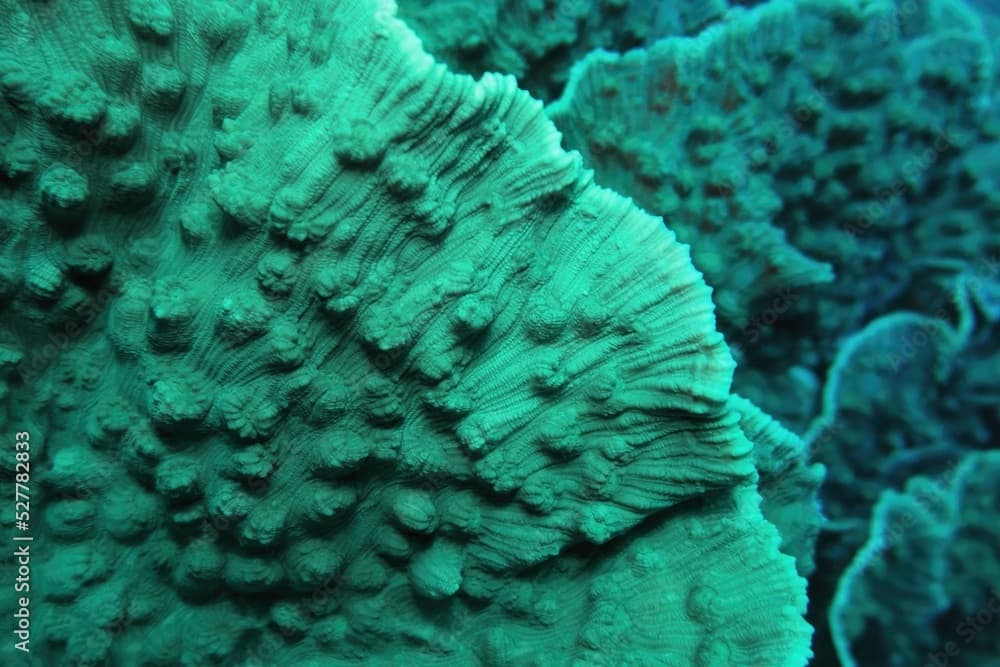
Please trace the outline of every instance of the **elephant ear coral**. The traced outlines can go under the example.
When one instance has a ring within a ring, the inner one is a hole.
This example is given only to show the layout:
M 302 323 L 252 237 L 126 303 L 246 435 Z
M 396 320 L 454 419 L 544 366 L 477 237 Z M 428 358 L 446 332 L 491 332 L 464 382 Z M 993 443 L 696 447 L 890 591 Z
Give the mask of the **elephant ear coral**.
M 34 423 L 39 507 L 37 576 L 38 654 L 53 664 L 396 664 L 805 664 L 810 651 L 804 583 L 759 508 L 753 452 L 729 403 L 733 361 L 715 325 L 709 290 L 672 233 L 620 196 L 596 186 L 576 154 L 564 152 L 540 104 L 518 90 L 513 78 L 455 76 L 427 55 L 387 2 L 352 0 L 336 3 L 57 3 L 27 6 L 3 0 L 4 125 L 19 158 L 3 182 L 12 223 L 4 230 L 2 255 L 11 259 L 1 341 L 17 371 L 6 402 L 5 425 Z

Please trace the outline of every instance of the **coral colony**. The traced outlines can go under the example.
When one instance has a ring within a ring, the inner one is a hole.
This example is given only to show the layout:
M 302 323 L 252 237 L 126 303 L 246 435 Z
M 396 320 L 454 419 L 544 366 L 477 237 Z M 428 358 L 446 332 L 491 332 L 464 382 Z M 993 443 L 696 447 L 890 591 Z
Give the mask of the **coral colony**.
M 418 665 L 513 667 L 998 667 L 1000 658 L 1000 7 L 956 0 L 362 0 L 0 0 L 0 426 L 3 448 L 3 666 L 93 667 Z

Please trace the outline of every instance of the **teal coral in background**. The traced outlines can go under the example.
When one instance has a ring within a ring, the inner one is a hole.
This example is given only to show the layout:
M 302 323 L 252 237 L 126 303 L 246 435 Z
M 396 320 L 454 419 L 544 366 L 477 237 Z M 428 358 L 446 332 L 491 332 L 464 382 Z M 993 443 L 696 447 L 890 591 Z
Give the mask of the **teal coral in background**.
M 831 613 L 835 642 L 842 664 L 857 665 L 854 653 L 885 655 L 890 664 L 915 664 L 927 659 L 943 662 L 955 658 L 962 664 L 995 665 L 1000 657 L 998 635 L 989 627 L 1000 612 L 1000 561 L 996 534 L 997 476 L 1000 472 L 1000 453 L 992 451 L 969 453 L 939 479 L 917 476 L 910 479 L 903 491 L 885 490 L 874 510 L 870 536 L 849 567 L 835 597 Z M 930 623 L 947 630 L 943 640 L 923 629 Z M 899 632 L 910 641 L 893 641 L 892 637 Z
M 594 49 L 625 50 L 645 46 L 664 36 L 694 34 L 722 19 L 730 6 L 755 4 L 754 0 L 674 0 L 660 1 L 638 0 L 518 0 L 513 2 L 497 0 L 399 0 L 399 15 L 419 34 L 429 52 L 457 70 L 478 76 L 490 70 L 516 75 L 519 85 L 540 99 L 550 101 L 558 97 L 566 84 L 573 64 Z
M 594 53 L 579 63 L 567 92 L 550 109 L 569 146 L 579 150 L 596 169 L 598 181 L 630 195 L 648 210 L 659 213 L 684 242 L 691 243 L 695 263 L 713 287 L 724 331 L 747 354 L 740 372 L 784 370 L 799 359 L 813 366 L 831 362 L 837 340 L 881 313 L 943 300 L 940 284 L 979 258 L 1000 256 L 996 170 L 1000 130 L 995 88 L 998 72 L 987 33 L 960 3 L 771 1 L 751 11 L 739 11 L 695 37 L 663 39 L 648 49 L 622 54 Z M 787 318 L 817 322 L 808 335 L 779 340 L 759 315 L 775 308 Z M 766 388 L 741 387 L 750 397 L 766 402 Z M 781 412 L 782 396 L 768 407 Z

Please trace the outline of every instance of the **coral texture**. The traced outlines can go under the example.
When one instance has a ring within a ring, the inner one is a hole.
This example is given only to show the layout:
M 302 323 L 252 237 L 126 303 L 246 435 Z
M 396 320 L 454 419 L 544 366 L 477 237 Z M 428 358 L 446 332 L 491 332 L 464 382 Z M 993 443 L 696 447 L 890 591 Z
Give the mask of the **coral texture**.
M 804 441 L 743 397 L 733 395 L 730 406 L 739 414 L 741 429 L 754 444 L 754 459 L 759 477 L 758 485 L 762 496 L 762 511 L 767 519 L 778 528 L 782 538 L 782 551 L 795 557 L 799 573 L 808 578 L 815 569 L 814 555 L 816 540 L 824 521 L 819 498 L 821 486 L 826 476 L 826 469 L 821 463 L 810 463 L 811 453 Z
M 599 182 L 633 197 L 645 209 L 661 215 L 682 241 L 691 243 L 694 262 L 713 288 L 722 330 L 740 348 L 737 389 L 768 410 L 798 422 L 788 397 L 769 390 L 769 381 L 798 367 L 816 375 L 833 360 L 839 340 L 878 316 L 903 308 L 920 310 L 940 300 L 954 276 L 979 258 L 1000 256 L 1000 202 L 996 179 L 999 149 L 996 51 L 980 20 L 958 1 L 781 0 L 747 10 L 731 10 L 725 20 L 692 37 L 670 37 L 623 55 L 595 52 L 577 64 L 565 94 L 549 108 L 569 147 L 580 150 Z
M 828 472 L 823 492 L 825 510 L 834 521 L 843 522 L 841 536 L 855 549 L 868 531 L 864 523 L 883 488 L 895 487 L 916 474 L 931 474 L 966 450 L 992 447 L 991 427 L 1000 397 L 994 381 L 980 375 L 994 368 L 996 331 L 1000 313 L 992 304 L 983 302 L 982 289 L 996 289 L 996 284 L 982 281 L 974 275 L 962 274 L 956 282 L 953 295 L 956 321 L 903 311 L 883 316 L 843 342 L 837 359 L 829 371 L 822 398 L 823 408 L 803 437 L 809 443 L 812 457 L 827 464 Z
M 970 453 L 940 478 L 913 477 L 902 492 L 887 490 L 875 506 L 869 539 L 857 554 L 840 585 L 830 616 L 840 661 L 847 667 L 870 663 L 875 655 L 888 664 L 921 664 L 927 660 L 964 665 L 993 665 L 1000 654 L 998 636 L 991 627 L 1000 612 L 1000 543 L 996 531 L 1000 484 L 1000 451 Z M 926 627 L 940 628 L 940 633 L 928 633 Z
M 817 667 L 836 664 L 825 618 L 843 572 L 867 538 L 872 507 L 887 488 L 900 490 L 909 476 L 934 473 L 969 450 L 995 448 L 1000 424 L 996 317 L 1000 271 L 1000 95 L 996 25 L 955 0 L 776 0 L 745 11 L 736 9 L 695 36 L 670 36 L 628 53 L 594 52 L 576 64 L 564 95 L 548 107 L 568 146 L 580 150 L 599 182 L 630 196 L 645 209 L 661 215 L 682 241 L 692 244 L 693 261 L 712 287 L 723 330 L 738 362 L 733 389 L 805 437 L 809 459 L 826 464 L 830 473 L 820 496 L 826 517 L 810 586 L 810 617 L 819 629 Z M 875 588 L 875 594 L 893 596 L 891 588 Z M 865 664 L 880 664 L 872 650 Z
M 516 75 L 519 83 L 537 97 L 547 101 L 557 98 L 565 85 L 573 63 L 597 48 L 622 51 L 646 45 L 663 36 L 693 34 L 724 18 L 730 6 L 757 4 L 763 0 L 671 0 L 667 2 L 650 2 L 646 0 L 400 0 L 400 15 L 420 37 L 430 53 L 456 70 L 479 76 L 488 70 Z
M 744 434 L 746 415 L 729 404 L 733 361 L 715 325 L 710 293 L 684 247 L 657 219 L 593 182 L 535 102 L 507 76 L 455 76 L 422 51 L 418 40 L 382 1 L 27 3 L 0 0 L 3 150 L 1 359 L 6 375 L 3 427 L 31 430 L 38 507 L 34 589 L 40 660 L 64 665 L 373 664 L 804 665 L 810 655 L 804 582 L 760 508 L 753 444 Z

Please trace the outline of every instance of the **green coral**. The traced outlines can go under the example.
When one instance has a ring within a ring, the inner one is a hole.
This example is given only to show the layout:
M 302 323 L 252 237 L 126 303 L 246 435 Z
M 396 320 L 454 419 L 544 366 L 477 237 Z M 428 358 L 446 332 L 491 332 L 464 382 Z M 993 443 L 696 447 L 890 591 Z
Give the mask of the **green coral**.
M 825 478 L 825 468 L 822 464 L 813 462 L 814 454 L 801 439 L 745 398 L 734 395 L 731 399 L 732 408 L 739 414 L 741 428 L 754 445 L 754 458 L 759 477 L 758 485 L 762 496 L 761 510 L 766 518 L 778 528 L 782 539 L 782 551 L 795 557 L 798 570 L 801 576 L 808 577 L 814 572 L 816 565 L 814 558 L 817 538 L 824 523 L 820 500 L 820 488 Z
M 510 2 L 495 0 L 400 0 L 400 15 L 419 36 L 430 53 L 456 70 L 478 76 L 491 71 L 515 75 L 523 86 L 539 99 L 555 99 L 566 84 L 572 64 L 593 49 L 630 50 L 668 35 L 691 35 L 724 18 L 730 7 L 746 3 L 727 0 L 672 0 L 668 2 L 648 2 L 644 0 L 517 0 Z
M 454 76 L 421 50 L 417 39 L 383 2 L 50 4 L 31 8 L 1 0 L 0 61 L 18 63 L 3 79 L 2 127 L 37 141 L 31 171 L 3 185 L 13 224 L 3 232 L 0 255 L 16 258 L 8 283 L 26 286 L 5 298 L 2 340 L 15 371 L 2 420 L 36 432 L 37 503 L 50 509 L 37 561 L 37 656 L 54 664 L 393 664 L 658 663 L 803 665 L 810 654 L 804 582 L 760 508 L 754 451 L 729 400 L 734 362 L 716 326 L 709 290 L 673 234 L 622 197 L 596 186 L 577 155 L 565 152 L 542 107 L 506 76 Z M 57 189 L 34 187 L 47 171 L 64 164 L 92 185 L 76 225 L 54 227 L 44 218 Z M 70 62 L 55 45 L 71 39 L 82 55 Z M 24 343 L 55 335 L 50 353 Z
M 997 369 L 993 342 L 998 318 L 990 303 L 981 303 L 980 290 L 995 282 L 964 273 L 953 284 L 951 308 L 937 317 L 902 311 L 879 318 L 844 341 L 823 387 L 821 410 L 804 435 L 815 459 L 827 465 L 828 477 L 824 490 L 826 512 L 838 525 L 839 539 L 851 553 L 864 537 L 869 510 L 883 490 L 918 473 L 928 474 L 960 450 L 992 447 L 990 425 L 995 417 L 996 384 L 980 377 L 980 372 Z
M 788 396 L 757 385 L 754 372 L 780 378 L 797 365 L 818 376 L 831 361 L 839 340 L 878 316 L 901 309 L 926 310 L 965 264 L 1000 255 L 994 171 L 999 143 L 994 49 L 978 18 L 961 2 L 838 1 L 782 0 L 727 14 L 727 19 L 693 37 L 669 37 L 623 55 L 595 51 L 577 64 L 565 94 L 548 108 L 569 148 L 578 149 L 596 170 L 597 181 L 631 196 L 646 209 L 661 215 L 682 241 L 692 244 L 693 261 L 713 287 L 722 330 L 740 347 L 737 388 L 771 412 L 787 410 Z M 775 312 L 786 325 L 775 328 Z
M 714 287 L 713 297 L 724 325 L 730 330 L 744 328 L 761 302 L 784 289 L 795 289 L 833 280 L 831 267 L 800 252 L 773 221 L 785 205 L 776 181 L 778 167 L 772 156 L 776 143 L 788 144 L 798 141 L 788 99 L 810 95 L 810 83 L 793 71 L 808 59 L 804 54 L 796 61 L 794 47 L 810 16 L 807 8 L 792 2 L 772 2 L 752 11 L 740 13 L 692 38 L 670 37 L 623 55 L 595 51 L 577 64 L 564 95 L 550 106 L 550 113 L 565 137 L 566 146 L 582 151 L 601 183 L 632 196 L 646 209 L 661 215 L 682 241 L 692 244 L 693 260 Z M 838 40 L 831 26 L 829 41 Z

